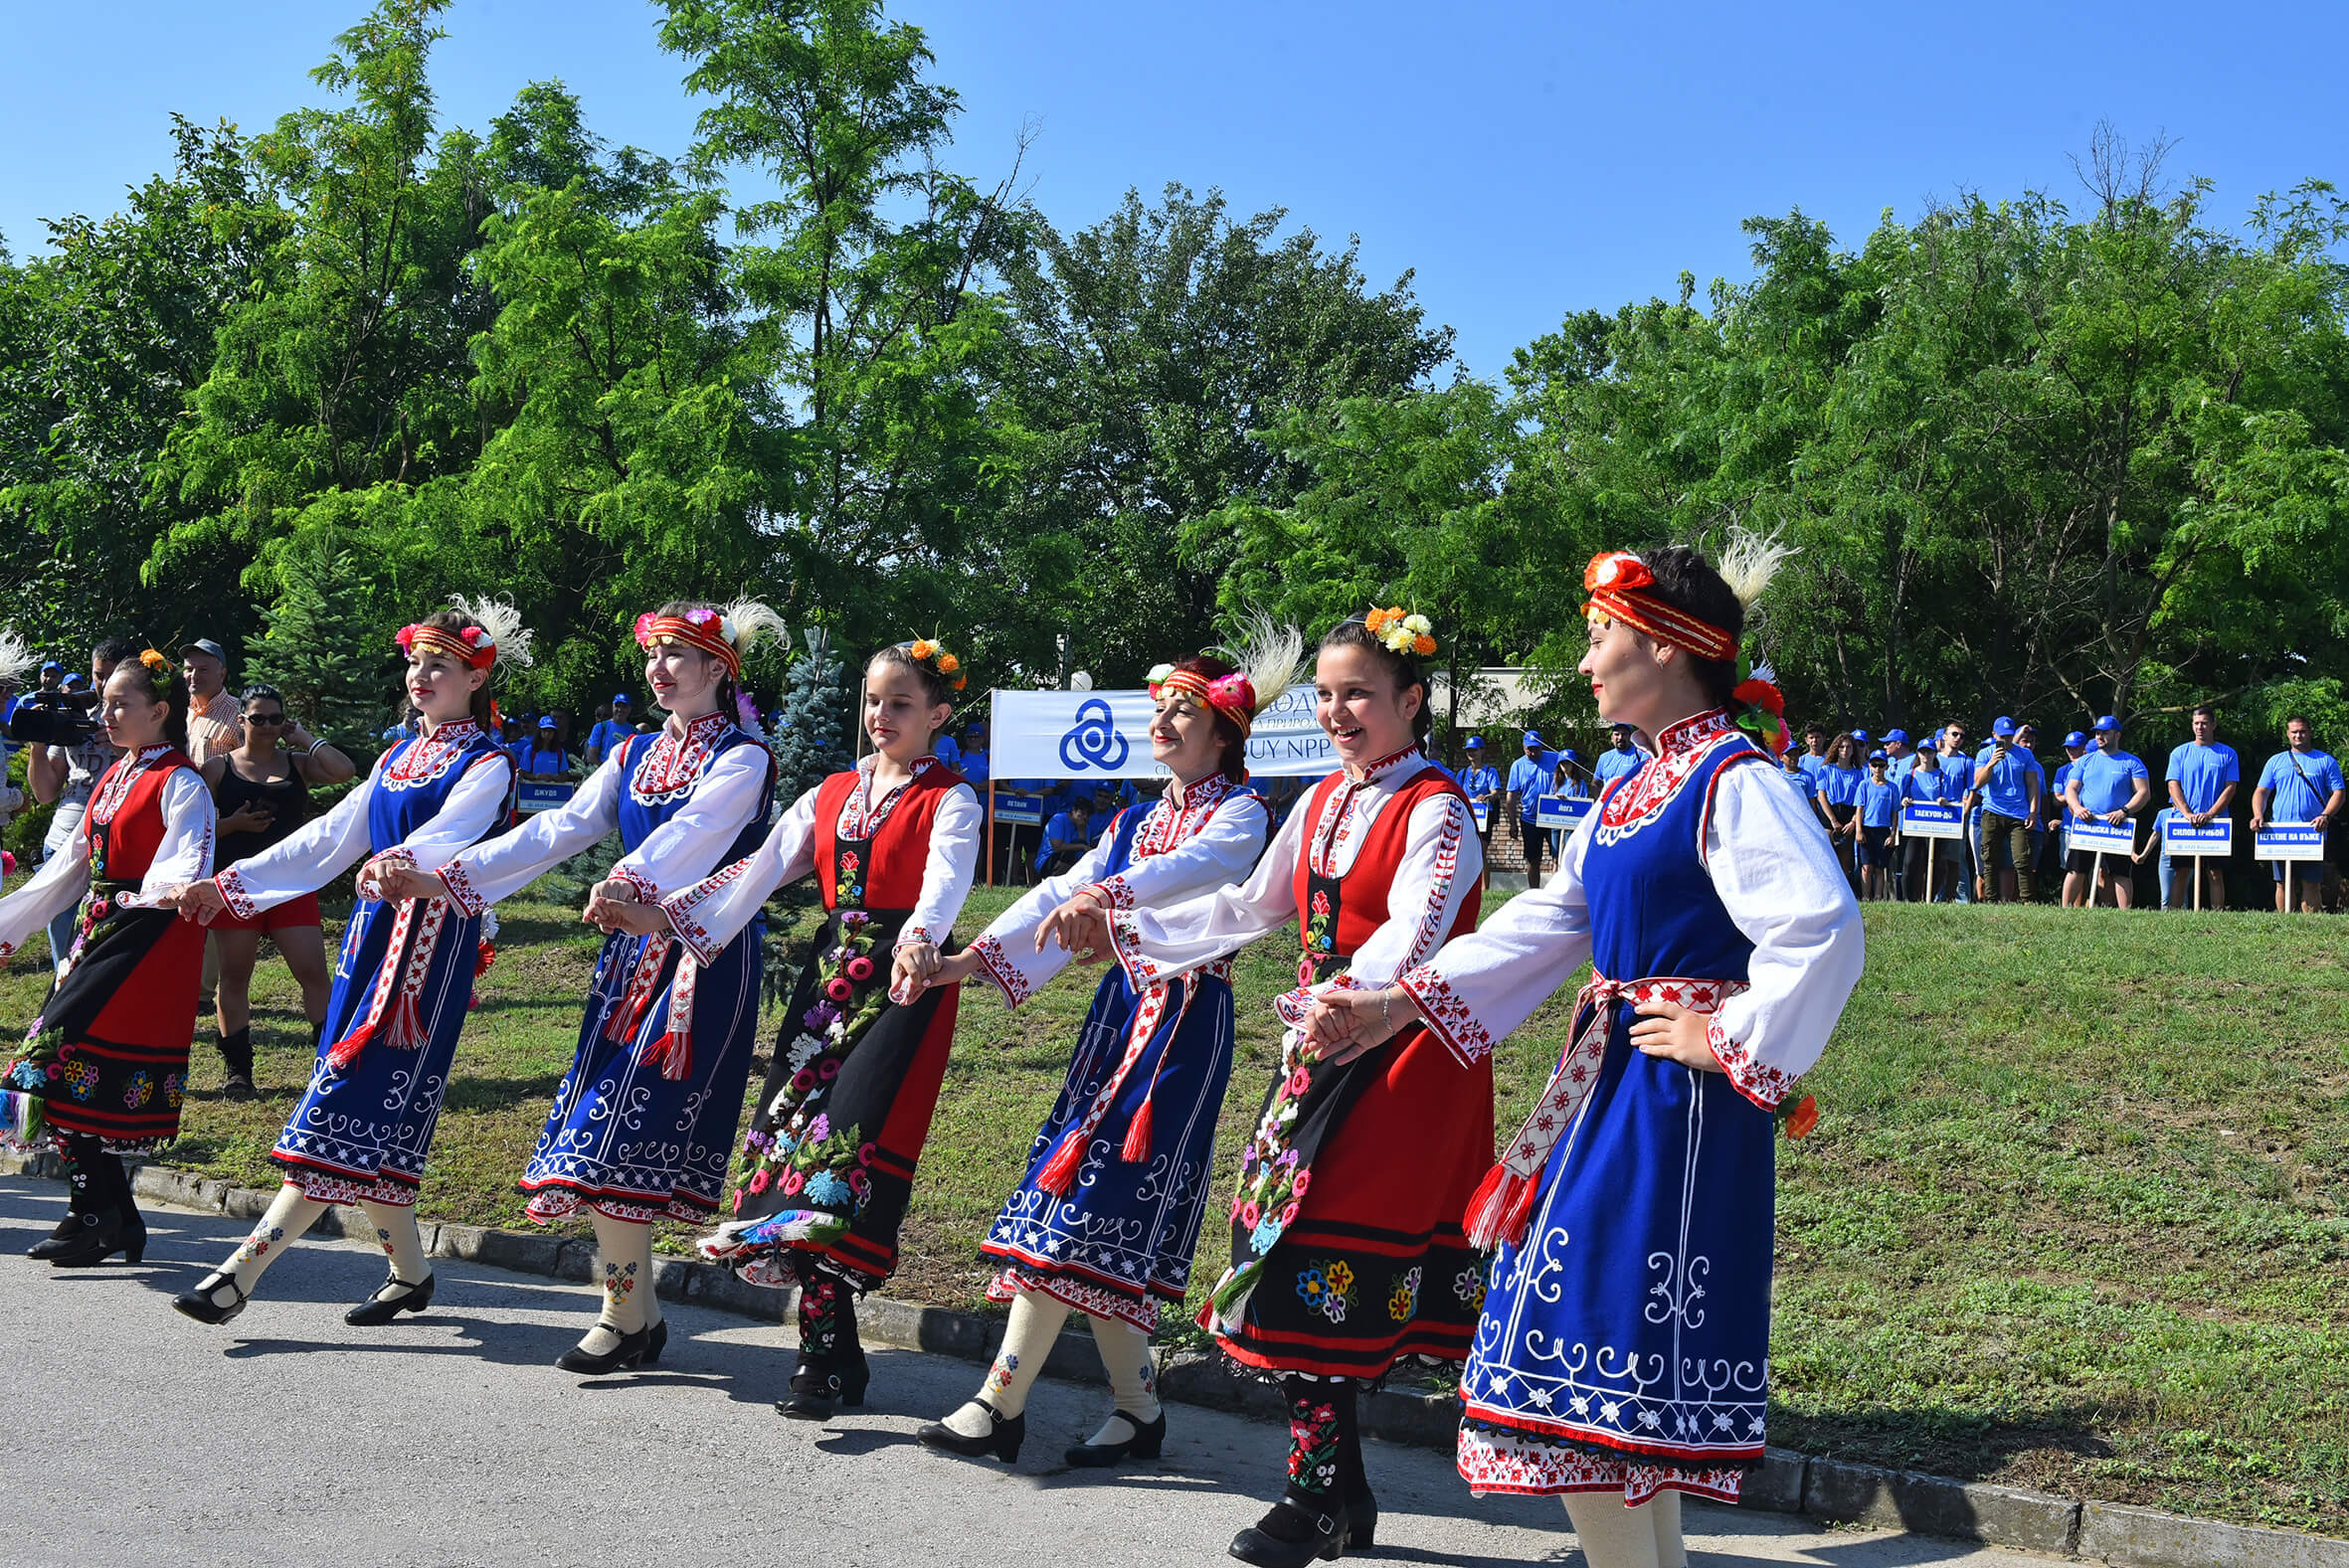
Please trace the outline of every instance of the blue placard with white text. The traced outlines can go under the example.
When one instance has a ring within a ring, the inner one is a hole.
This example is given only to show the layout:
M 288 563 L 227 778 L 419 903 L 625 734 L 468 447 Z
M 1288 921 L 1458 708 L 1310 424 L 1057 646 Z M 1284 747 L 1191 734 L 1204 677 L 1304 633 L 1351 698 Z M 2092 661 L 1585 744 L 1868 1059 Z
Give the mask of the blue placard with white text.
M 1956 840 L 1962 837 L 1962 814 L 1959 806 L 1953 803 L 1910 801 L 1902 804 L 1900 830 L 1903 837 Z
M 2134 855 L 2136 845 L 2136 827 L 2132 820 L 2116 824 L 2098 820 L 2081 821 L 2076 817 L 2068 817 L 2065 825 L 2067 854 L 2074 850 L 2094 854 Z
M 518 812 L 526 814 L 560 807 L 570 801 L 576 791 L 576 785 L 570 783 L 526 782 L 518 785 L 516 807 Z
M 2218 819 L 2198 826 L 2178 817 L 2165 819 L 2162 827 L 2165 852 L 2172 857 L 2225 857 L 2232 851 L 2232 819 Z
M 1490 801 L 1473 798 L 1470 803 L 1477 831 L 1481 835 L 1490 829 Z
M 2260 829 L 2256 835 L 2256 858 L 2265 861 L 2306 863 L 2321 862 L 2325 857 L 2326 830 L 2315 826 L 2287 824 Z
M 1042 796 L 998 792 L 994 797 L 994 816 L 998 824 L 1039 825 L 1042 820 Z
M 1593 804 L 1589 799 L 1550 795 L 1540 797 L 1536 806 L 1536 825 L 1546 828 L 1560 828 L 1570 831 L 1578 826 Z

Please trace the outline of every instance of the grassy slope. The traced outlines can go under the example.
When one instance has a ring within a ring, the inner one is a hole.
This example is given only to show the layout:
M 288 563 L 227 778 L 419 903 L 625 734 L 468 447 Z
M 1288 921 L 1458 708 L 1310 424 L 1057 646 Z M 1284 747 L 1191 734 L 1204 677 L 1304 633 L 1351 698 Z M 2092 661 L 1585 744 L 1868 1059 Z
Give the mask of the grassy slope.
M 2254 915 L 2167 916 L 1877 907 L 1870 909 L 1870 973 L 1812 1087 L 1827 1112 L 1820 1132 L 1782 1156 L 1773 1440 L 1817 1452 L 2349 1535 L 2349 1345 L 2342 1185 L 2349 1172 L 2349 985 L 2334 957 L 2339 927 Z M 565 909 L 516 902 L 464 1045 L 424 1197 L 429 1215 L 486 1223 L 521 1224 L 512 1185 L 570 1053 L 594 942 Z M 1063 979 L 1014 1017 L 988 991 L 971 991 L 894 1292 L 959 1306 L 976 1302 L 986 1275 L 971 1253 L 1051 1102 L 1091 984 Z M 244 1107 L 218 1100 L 218 1059 L 200 1050 L 180 1162 L 252 1184 L 271 1180 L 264 1156 L 310 1063 L 281 966 L 265 964 L 257 1031 L 264 1098 Z M 1288 981 L 1286 955 L 1268 943 L 1241 963 L 1241 1057 L 1222 1125 L 1228 1149 L 1255 1108 L 1274 1041 L 1264 1000 Z M 1565 1018 L 1556 998 L 1502 1051 L 1503 1126 L 1520 1114 L 1540 1085 Z M 37 951 L 0 975 L 0 1020 L 29 1018 L 42 987 Z M 1213 1278 L 1225 1242 L 1211 1221 L 1201 1248 L 1200 1287 Z M 1008 900 L 982 892 L 965 930 Z

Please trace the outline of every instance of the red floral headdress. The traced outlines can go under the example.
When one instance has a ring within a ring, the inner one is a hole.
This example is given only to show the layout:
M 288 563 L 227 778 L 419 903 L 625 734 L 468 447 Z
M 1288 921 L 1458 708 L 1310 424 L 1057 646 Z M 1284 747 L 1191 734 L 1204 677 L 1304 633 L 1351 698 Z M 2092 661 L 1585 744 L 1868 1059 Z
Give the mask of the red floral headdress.
M 1653 587 L 1656 579 L 1648 565 L 1633 553 L 1617 551 L 1595 555 L 1586 568 L 1584 583 L 1590 598 L 1583 608 L 1586 618 L 1602 616 L 1624 623 L 1654 638 L 1711 660 L 1727 661 L 1737 656 L 1737 640 L 1726 631 L 1675 608 L 1644 591 Z
M 1169 693 L 1189 696 L 1233 721 L 1244 739 L 1250 732 L 1259 706 L 1256 689 L 1245 671 L 1238 671 L 1212 678 L 1198 671 L 1162 664 L 1150 671 L 1149 688 L 1154 699 Z
M 398 633 L 395 640 L 403 655 L 413 658 L 421 652 L 439 652 L 448 654 L 478 670 L 489 670 L 497 659 L 498 647 L 495 637 L 482 626 L 469 626 L 457 631 L 426 623 L 411 623 Z
M 730 678 L 740 676 L 741 656 L 734 642 L 733 628 L 722 611 L 700 607 L 673 615 L 660 615 L 649 611 L 639 615 L 634 626 L 635 639 L 646 651 L 663 642 L 680 643 L 694 648 L 722 661 Z
M 968 675 L 961 672 L 961 661 L 937 640 L 917 638 L 904 645 L 912 659 L 918 663 L 926 664 L 947 681 L 951 688 L 958 691 L 967 687 Z

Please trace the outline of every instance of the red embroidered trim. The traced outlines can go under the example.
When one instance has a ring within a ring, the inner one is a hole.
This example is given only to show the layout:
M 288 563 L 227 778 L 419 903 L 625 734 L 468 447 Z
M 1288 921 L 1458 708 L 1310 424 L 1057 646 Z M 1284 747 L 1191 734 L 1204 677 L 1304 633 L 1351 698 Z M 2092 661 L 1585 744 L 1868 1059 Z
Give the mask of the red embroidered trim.
M 875 836 L 906 791 L 931 770 L 942 766 L 935 757 L 925 755 L 913 762 L 908 780 L 893 787 L 878 803 L 869 803 L 869 796 L 875 761 L 870 757 L 860 760 L 857 768 L 858 782 L 844 798 L 835 826 L 837 837 L 850 840 L 867 840 Z
M 649 904 L 659 902 L 661 897 L 660 890 L 651 880 L 634 867 L 614 867 L 611 875 L 613 880 L 625 882 L 636 891 L 638 901 Z
M 236 866 L 216 874 L 213 880 L 222 895 L 224 903 L 231 914 L 241 920 L 255 918 L 260 912 Z
M 438 868 L 437 874 L 450 889 L 451 900 L 460 911 L 469 916 L 480 915 L 487 907 L 487 903 L 473 886 L 461 860 L 453 860 Z
M 1443 803 L 1445 816 L 1435 848 L 1434 872 L 1425 906 L 1411 947 L 1397 968 L 1413 966 L 1432 956 L 1448 932 L 1444 917 L 1457 864 L 1459 845 L 1467 823 L 1465 801 L 1448 791 L 1438 797 Z
M 926 926 L 909 925 L 901 929 L 892 947 L 892 953 L 913 945 L 936 945 Z
M 705 964 L 714 963 L 723 947 L 714 940 L 714 934 L 694 917 L 693 911 L 747 872 L 754 856 L 730 863 L 694 885 L 658 901 L 674 935 Z
M 1134 1301 L 1119 1294 L 1057 1275 L 1038 1275 L 1007 1265 L 990 1283 L 985 1294 L 991 1302 L 1009 1303 L 1022 1293 L 1037 1293 L 1092 1316 L 1122 1319 L 1149 1334 L 1157 1332 L 1161 1308 L 1155 1300 Z
M 1466 1066 L 1491 1055 L 1496 1043 L 1438 970 L 1424 963 L 1398 974 L 1396 982 L 1420 1008 L 1431 1032 Z
M 1456 1443 L 1456 1467 L 1473 1493 L 1491 1492 L 1540 1494 L 1621 1491 L 1627 1506 L 1641 1506 L 1663 1490 L 1676 1490 L 1709 1499 L 1736 1502 L 1743 1472 L 1736 1468 L 1691 1470 L 1636 1463 L 1463 1425 Z
M 1131 886 L 1122 873 L 1087 885 L 1077 891 L 1094 895 L 1107 910 L 1132 910 L 1137 902 Z M 1145 853 L 1157 853 L 1162 851 L 1146 851 L 1142 848 L 1138 832 L 1134 855 L 1139 858 Z
M 1630 775 L 1621 778 L 1606 792 L 1600 806 L 1595 841 L 1608 846 L 1640 830 L 1659 815 L 1701 764 L 1717 747 L 1743 737 L 1728 721 L 1725 710 L 1717 710 L 1671 727 L 1660 739 L 1661 753 Z
M 395 758 L 385 766 L 380 782 L 387 787 L 405 789 L 435 782 L 448 773 L 480 730 L 470 719 L 444 724 L 430 737 L 420 736 L 407 743 Z
M 724 714 L 714 713 L 690 721 L 680 738 L 671 735 L 665 727 L 655 735 L 631 773 L 629 787 L 633 798 L 643 805 L 691 787 L 705 771 L 717 740 L 734 725 Z
M 1015 1009 L 1030 997 L 1031 989 L 1026 979 L 1015 966 L 1000 943 L 994 936 L 984 936 L 971 946 L 982 974 L 997 985 L 1008 1007 Z
M 131 789 L 156 761 L 168 755 L 172 748 L 159 745 L 143 749 L 134 756 L 119 761 L 108 771 L 102 786 L 90 803 L 87 820 L 99 825 L 109 825 L 124 803 Z
M 1798 1076 L 1756 1061 L 1746 1042 L 1727 1039 L 1719 1017 L 1717 1013 L 1709 1021 L 1707 1039 L 1709 1048 L 1738 1092 L 1761 1110 L 1773 1112 L 1794 1086 Z
M 1111 913 L 1107 922 L 1113 948 L 1133 986 L 1139 991 L 1157 982 L 1161 967 L 1141 952 L 1138 924 L 1132 912 Z

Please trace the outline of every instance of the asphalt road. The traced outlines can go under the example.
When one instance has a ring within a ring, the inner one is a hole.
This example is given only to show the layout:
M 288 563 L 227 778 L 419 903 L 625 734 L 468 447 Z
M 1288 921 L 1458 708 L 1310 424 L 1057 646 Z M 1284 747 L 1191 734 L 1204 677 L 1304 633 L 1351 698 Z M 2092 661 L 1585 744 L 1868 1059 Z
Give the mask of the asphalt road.
M 1283 1433 L 1233 1416 L 1175 1406 L 1164 1461 L 1121 1476 L 1067 1471 L 1059 1456 L 1106 1412 L 1104 1389 L 1046 1380 L 1031 1401 L 1028 1447 L 1015 1468 L 960 1461 L 921 1449 L 912 1432 L 971 1393 L 981 1368 L 915 1352 L 877 1351 L 870 1404 L 820 1428 L 776 1416 L 792 1362 L 785 1330 L 686 1306 L 668 1307 L 672 1337 L 661 1367 L 641 1375 L 585 1381 L 550 1365 L 593 1321 L 589 1289 L 444 1260 L 435 1307 L 388 1330 L 348 1329 L 339 1314 L 381 1280 L 381 1256 L 354 1245 L 309 1239 L 273 1268 L 248 1311 L 221 1329 L 180 1318 L 167 1306 L 247 1229 L 221 1216 L 152 1210 L 146 1262 L 66 1273 L 21 1257 L 63 1210 L 62 1184 L 0 1177 L 0 1285 L 14 1308 L 6 1562 L 84 1568 L 160 1564 L 644 1565 L 1042 1565 L 1130 1568 L 1225 1563 L 1224 1544 L 1275 1495 Z M 1582 1564 L 1555 1501 L 1470 1497 L 1443 1455 L 1371 1443 L 1367 1466 L 1383 1509 L 1375 1560 L 1424 1565 Z M 1909 1536 L 1818 1531 L 1798 1520 L 1691 1505 L 1687 1517 L 1694 1564 L 1808 1563 L 1842 1568 L 2038 1563 L 2044 1559 Z

